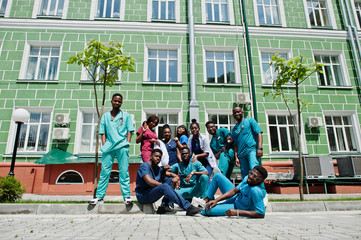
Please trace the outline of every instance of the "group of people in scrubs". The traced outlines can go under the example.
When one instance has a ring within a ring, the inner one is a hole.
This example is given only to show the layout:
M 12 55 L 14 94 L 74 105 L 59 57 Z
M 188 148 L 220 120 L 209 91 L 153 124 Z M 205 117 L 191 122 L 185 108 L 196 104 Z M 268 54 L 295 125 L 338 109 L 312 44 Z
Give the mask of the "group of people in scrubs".
M 186 215 L 192 216 L 198 213 L 209 216 L 215 216 L 224 215 L 233 216 L 264 217 L 265 211 L 264 198 L 266 194 L 263 182 L 267 177 L 267 172 L 259 163 L 259 158 L 263 156 L 262 140 L 262 131 L 255 120 L 251 118 L 244 118 L 242 107 L 235 106 L 233 110 L 233 116 L 237 122 L 230 132 L 227 128 L 217 128 L 215 122 L 209 121 L 204 125 L 211 138 L 200 133 L 200 124 L 192 118 L 189 137 L 186 126 L 182 125 L 177 128 L 176 136 L 172 138 L 172 132 L 170 126 L 166 124 L 161 128 L 163 139 L 159 139 L 156 130 L 160 120 L 156 115 L 149 116 L 136 133 L 136 143 L 140 143 L 141 155 L 143 162 L 140 166 L 137 173 L 135 192 L 139 203 L 144 204 L 152 203 L 163 197 L 162 203 L 157 210 L 158 214 L 174 213 L 174 203 L 186 210 Z M 103 202 L 115 156 L 117 157 L 119 169 L 119 180 L 125 204 L 131 204 L 129 173 L 129 145 L 132 135 L 135 130 L 130 114 L 120 109 L 123 99 L 122 94 L 114 94 L 111 101 L 112 111 L 103 114 L 100 125 L 100 133 L 102 145 L 102 168 L 95 198 L 88 202 L 94 204 Z M 240 167 L 243 180 L 236 188 L 230 180 L 234 166 Z M 223 194 L 218 198 L 213 199 L 218 188 Z

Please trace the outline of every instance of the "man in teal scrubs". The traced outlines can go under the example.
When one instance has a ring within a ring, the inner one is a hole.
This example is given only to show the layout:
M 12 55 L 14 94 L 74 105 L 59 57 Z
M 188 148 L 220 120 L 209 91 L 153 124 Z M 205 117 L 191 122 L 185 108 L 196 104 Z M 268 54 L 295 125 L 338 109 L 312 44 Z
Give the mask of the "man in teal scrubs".
M 117 157 L 119 170 L 119 181 L 125 204 L 133 203 L 130 197 L 130 181 L 128 167 L 129 169 L 129 145 L 134 128 L 130 114 L 121 110 L 120 108 L 122 104 L 123 98 L 121 94 L 117 93 L 113 95 L 111 102 L 113 108 L 110 112 L 106 112 L 102 117 L 99 130 L 99 134 L 101 135 L 102 146 L 100 150 L 103 152 L 102 157 L 102 168 L 95 198 L 88 202 L 92 204 L 102 203 L 107 189 L 115 155 Z
M 208 187 L 209 180 L 208 173 L 207 169 L 203 166 L 201 162 L 197 161 L 193 163 L 189 160 L 191 159 L 190 150 L 188 147 L 183 147 L 180 151 L 182 161 L 181 163 L 177 163 L 171 166 L 172 167 L 171 172 L 179 175 L 180 179 L 179 189 L 176 189 L 176 192 L 184 198 L 189 200 L 195 197 L 205 197 L 205 193 Z
M 235 162 L 234 149 L 233 151 L 232 144 L 233 140 L 230 131 L 226 128 L 221 128 L 217 129 L 216 125 L 212 121 L 208 121 L 205 125 L 208 132 L 212 137 L 210 142 L 210 146 L 215 156 L 219 161 L 218 167 L 221 172 L 229 179 L 230 179 L 233 169 Z

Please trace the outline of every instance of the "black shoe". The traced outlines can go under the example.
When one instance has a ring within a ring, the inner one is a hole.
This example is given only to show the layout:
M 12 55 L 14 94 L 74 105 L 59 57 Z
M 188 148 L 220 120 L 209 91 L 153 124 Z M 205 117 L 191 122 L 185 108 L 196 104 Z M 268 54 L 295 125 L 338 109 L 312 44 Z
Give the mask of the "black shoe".
M 156 212 L 158 214 L 163 214 L 170 213 L 174 214 L 177 212 L 173 209 L 172 209 L 168 206 L 159 206 Z
M 187 209 L 186 214 L 188 216 L 193 216 L 201 212 L 203 210 L 200 208 L 196 207 L 192 205 Z

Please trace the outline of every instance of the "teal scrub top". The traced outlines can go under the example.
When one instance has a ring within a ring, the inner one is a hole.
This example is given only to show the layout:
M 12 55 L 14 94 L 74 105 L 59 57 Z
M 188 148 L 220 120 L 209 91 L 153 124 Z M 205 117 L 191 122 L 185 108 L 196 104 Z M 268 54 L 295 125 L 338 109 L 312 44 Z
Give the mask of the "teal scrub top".
M 237 195 L 236 199 L 235 200 L 235 208 L 238 209 L 246 210 L 251 211 L 255 211 L 260 214 L 265 214 L 265 206 L 263 201 L 264 195 L 263 191 L 260 185 L 256 186 L 249 186 L 247 182 L 248 177 L 247 175 L 244 179 L 237 187 L 240 191 Z
M 250 150 L 257 148 L 257 143 L 258 139 L 257 136 L 258 134 L 263 132 L 256 121 L 252 118 L 249 118 L 245 119 L 245 117 L 239 125 L 238 122 L 232 130 L 232 136 L 234 141 L 234 145 L 238 145 L 238 157 L 241 157 L 249 153 Z
M 101 135 L 106 135 L 106 140 L 105 144 L 101 148 L 101 152 L 109 152 L 121 148 L 125 146 L 129 146 L 129 142 L 127 140 L 127 132 L 134 132 L 134 128 L 132 120 L 130 114 L 121 110 L 120 110 L 117 115 L 112 121 L 112 119 L 110 111 L 103 114 L 100 124 L 99 133 Z
M 180 187 L 192 187 L 196 184 L 197 180 L 197 176 L 193 175 L 191 178 L 189 183 L 188 184 L 185 180 L 188 175 L 194 170 L 194 171 L 199 172 L 205 171 L 208 172 L 206 168 L 203 166 L 201 162 L 197 161 L 196 160 L 193 164 L 190 159 L 190 162 L 187 167 L 182 163 L 177 163 L 171 166 L 174 168 L 170 171 L 176 174 L 179 174 L 180 180 Z
M 232 136 L 231 135 L 230 131 L 226 128 L 222 128 L 224 127 L 217 129 L 216 137 L 212 137 L 211 141 L 210 142 L 210 146 L 214 154 L 218 153 L 220 151 L 222 147 L 227 146 L 227 142 L 226 140 L 228 136 Z

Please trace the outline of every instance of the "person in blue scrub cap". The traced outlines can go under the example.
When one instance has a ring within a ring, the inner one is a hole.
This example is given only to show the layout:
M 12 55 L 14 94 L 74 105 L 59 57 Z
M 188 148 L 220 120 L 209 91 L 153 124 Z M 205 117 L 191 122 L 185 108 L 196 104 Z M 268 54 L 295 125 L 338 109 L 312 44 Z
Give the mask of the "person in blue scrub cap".
M 111 171 L 115 156 L 117 157 L 119 169 L 119 181 L 122 194 L 125 204 L 131 204 L 132 200 L 130 197 L 131 190 L 130 192 L 129 161 L 129 147 L 134 127 L 130 114 L 120 109 L 123 102 L 123 98 L 121 94 L 117 93 L 112 96 L 111 105 L 112 103 L 112 110 L 104 114 L 101 119 L 99 131 L 101 138 L 102 146 L 100 150 L 102 151 L 102 160 L 100 178 L 95 198 L 88 202 L 91 204 L 95 204 L 102 203 L 108 186 Z
M 205 207 L 200 214 L 207 216 L 243 216 L 251 218 L 264 218 L 265 214 L 265 207 L 263 199 L 263 191 L 260 185 L 264 182 L 268 175 L 267 170 L 260 166 L 255 166 L 237 187 L 235 187 L 230 180 L 220 173 L 215 174 L 207 191 L 207 197 L 204 199 Z M 214 200 L 214 196 L 217 191 L 218 188 L 223 194 Z M 227 200 L 221 203 L 218 202 L 225 200 Z

